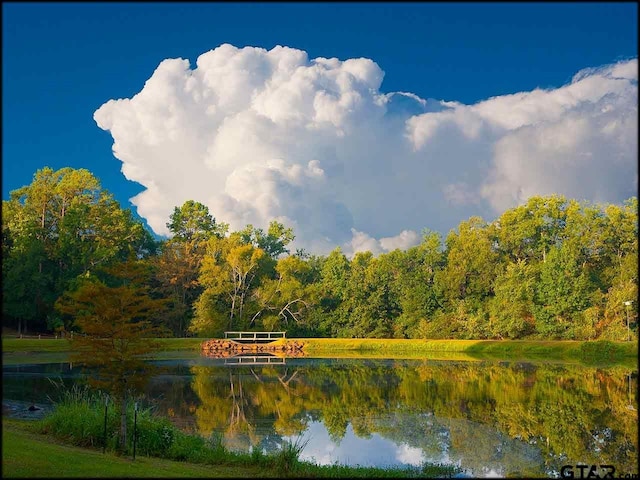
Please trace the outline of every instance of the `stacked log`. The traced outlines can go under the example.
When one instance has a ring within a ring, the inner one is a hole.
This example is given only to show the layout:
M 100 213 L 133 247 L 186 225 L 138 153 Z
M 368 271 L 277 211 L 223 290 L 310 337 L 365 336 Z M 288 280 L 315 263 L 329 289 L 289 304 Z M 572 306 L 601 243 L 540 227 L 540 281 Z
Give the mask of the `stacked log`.
M 282 343 L 270 344 L 240 343 L 223 339 L 211 339 L 202 343 L 201 350 L 204 355 L 211 355 L 220 358 L 229 357 L 240 354 L 267 353 L 283 353 L 289 356 L 304 356 L 303 350 L 304 344 L 298 341 L 286 341 Z

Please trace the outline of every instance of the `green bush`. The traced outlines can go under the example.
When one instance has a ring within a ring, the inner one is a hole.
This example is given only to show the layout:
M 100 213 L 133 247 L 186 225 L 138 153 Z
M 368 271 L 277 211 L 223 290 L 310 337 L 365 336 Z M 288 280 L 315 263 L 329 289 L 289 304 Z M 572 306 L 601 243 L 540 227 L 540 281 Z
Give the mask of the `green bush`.
M 188 435 L 178 432 L 178 434 L 174 436 L 174 440 L 167 452 L 167 457 L 174 460 L 185 461 L 196 463 L 204 463 L 207 458 L 205 440 L 198 436 Z
M 150 410 L 143 410 L 138 412 L 137 425 L 137 435 L 136 450 L 142 454 L 150 456 L 166 456 L 173 444 L 176 433 L 176 428 L 172 425 L 168 419 L 156 417 L 151 414 Z M 133 433 L 133 420 L 131 419 L 129 429 Z

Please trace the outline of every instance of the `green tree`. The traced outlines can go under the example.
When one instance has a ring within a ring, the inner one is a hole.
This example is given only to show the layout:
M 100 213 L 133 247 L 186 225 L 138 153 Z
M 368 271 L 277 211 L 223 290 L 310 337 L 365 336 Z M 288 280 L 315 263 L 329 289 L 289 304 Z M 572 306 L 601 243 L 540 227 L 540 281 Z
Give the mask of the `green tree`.
M 129 210 L 123 210 L 108 192 L 100 188 L 99 182 L 88 170 L 65 168 L 55 171 L 48 166 L 37 171 L 31 184 L 10 192 L 10 200 L 3 202 L 3 235 L 11 242 L 3 252 L 3 278 L 6 282 L 3 286 L 3 316 L 6 321 L 17 321 L 19 328 L 26 329 L 26 321 L 31 322 L 35 328 L 46 328 L 45 319 L 52 315 L 54 302 L 68 287 L 75 278 L 99 267 L 123 260 L 131 253 L 144 256 L 154 252 L 155 244 L 148 231 L 134 218 Z
M 436 274 L 436 285 L 445 302 L 451 321 L 459 324 L 463 335 L 468 338 L 482 338 L 488 334 L 488 321 L 487 302 L 493 295 L 493 282 L 501 267 L 495 245 L 496 243 L 487 224 L 479 217 L 472 217 L 467 221 L 461 222 L 457 233 L 451 230 L 446 241 L 446 266 Z
M 259 285 L 261 277 L 268 273 L 274 262 L 262 249 L 246 243 L 241 234 L 235 232 L 226 238 L 211 237 L 207 243 L 207 250 L 200 269 L 199 282 L 204 289 L 195 304 L 195 316 L 190 330 L 198 333 L 219 334 L 226 328 L 231 330 L 235 327 L 247 326 L 256 309 L 256 305 L 246 305 L 250 304 L 252 290 Z
M 155 275 L 155 280 L 158 284 L 158 289 L 162 296 L 170 299 L 171 307 L 167 312 L 164 321 L 176 336 L 182 336 L 186 334 L 193 317 L 194 303 L 203 291 L 198 279 L 199 273 L 205 253 L 207 241 L 212 237 L 223 238 L 228 229 L 228 225 L 216 223 L 216 219 L 211 216 L 207 207 L 200 203 L 189 200 L 180 207 L 175 208 L 167 225 L 173 236 L 162 244 L 160 254 L 154 259 Z
M 345 296 L 340 306 L 342 317 L 347 320 L 336 333 L 341 336 L 353 336 L 359 338 L 373 337 L 378 338 L 390 338 L 393 334 L 393 321 L 399 314 L 399 308 L 396 295 L 393 289 L 393 278 L 395 273 L 392 266 L 392 262 L 388 262 L 386 258 L 382 256 L 382 260 L 374 258 L 371 252 L 359 252 L 354 255 L 350 265 L 350 273 L 346 286 Z
M 60 313 L 73 316 L 82 333 L 74 336 L 71 341 L 73 350 L 72 361 L 98 371 L 88 376 L 88 380 L 91 385 L 109 392 L 120 406 L 120 424 L 119 449 L 125 449 L 127 437 L 126 406 L 130 396 L 141 392 L 152 370 L 145 362 L 145 355 L 158 350 L 160 345 L 155 338 L 163 335 L 163 331 L 153 325 L 152 318 L 164 308 L 164 300 L 152 299 L 147 286 L 148 268 L 140 261 L 130 260 L 107 270 L 108 276 L 103 282 L 91 274 L 79 283 L 78 288 L 62 296 L 56 303 L 56 308 Z
M 321 268 L 321 276 L 319 284 L 320 295 L 318 307 L 322 318 L 319 323 L 319 327 L 320 331 L 326 334 L 334 336 L 345 326 L 348 320 L 347 316 L 343 314 L 342 303 L 347 297 L 347 285 L 350 275 L 350 262 L 338 246 L 323 260 Z
M 541 266 L 540 277 L 536 289 L 534 313 L 537 331 L 545 338 L 571 338 L 572 324 L 584 310 L 589 307 L 590 299 L 594 289 L 587 272 L 581 267 L 575 254 L 567 245 L 559 248 L 553 246 L 548 252 L 546 262 Z
M 192 200 L 188 200 L 180 207 L 175 207 L 173 212 L 170 216 L 170 221 L 166 224 L 174 238 L 187 242 L 189 241 L 206 242 L 213 235 L 220 237 L 224 236 L 228 229 L 228 225 L 224 223 L 217 223 L 214 217 L 209 213 L 209 208 L 198 202 Z
M 409 248 L 402 257 L 397 289 L 401 314 L 394 324 L 394 336 L 398 338 L 419 337 L 417 329 L 421 321 L 427 322 L 442 305 L 442 300 L 435 283 L 436 272 L 440 271 L 444 266 L 445 260 L 441 238 L 439 233 L 424 229 L 422 241 L 419 245 Z
M 566 199 L 562 196 L 555 195 L 547 197 L 535 196 L 528 199 L 525 204 L 504 212 L 492 226 L 499 246 L 499 251 L 511 261 L 526 260 L 531 264 L 540 261 L 545 261 L 547 253 L 552 246 L 559 246 L 561 241 L 566 220 Z
M 274 259 L 290 251 L 285 247 L 294 240 L 295 236 L 291 228 L 287 228 L 281 223 L 274 220 L 270 222 L 266 235 L 263 230 L 249 225 L 239 233 L 244 243 L 253 245 L 262 250 L 270 257 Z
M 268 330 L 272 330 L 283 325 L 287 327 L 289 332 L 295 332 L 300 327 L 308 325 L 307 317 L 315 302 L 315 290 L 311 283 L 312 267 L 306 262 L 295 255 L 279 259 L 275 268 L 277 276 L 275 279 L 264 279 L 261 284 L 254 292 L 259 304 L 259 310 L 254 314 L 249 326 L 252 327 L 260 317 L 262 325 Z
M 537 281 L 536 269 L 523 260 L 519 260 L 515 263 L 510 263 L 505 270 L 496 278 L 494 286 L 495 296 L 490 302 L 490 333 L 494 336 L 513 339 L 522 338 L 535 332 L 534 307 L 535 288 Z

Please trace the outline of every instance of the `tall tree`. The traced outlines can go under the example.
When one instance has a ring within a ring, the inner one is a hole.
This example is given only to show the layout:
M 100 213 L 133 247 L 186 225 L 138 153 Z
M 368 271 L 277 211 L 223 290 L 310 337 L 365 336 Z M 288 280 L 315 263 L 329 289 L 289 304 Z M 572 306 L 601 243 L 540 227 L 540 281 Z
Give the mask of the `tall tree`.
M 291 228 L 287 228 L 281 223 L 275 220 L 270 222 L 266 235 L 261 228 L 256 228 L 252 225 L 247 225 L 245 229 L 239 232 L 245 244 L 252 244 L 261 249 L 269 256 L 274 259 L 290 251 L 285 247 L 294 240 L 295 236 Z
M 450 316 L 450 322 L 458 324 L 465 338 L 484 338 L 488 333 L 488 315 L 486 303 L 493 295 L 493 282 L 501 267 L 496 249 L 496 242 L 487 224 L 479 217 L 472 217 L 467 221 L 460 222 L 458 232 L 450 231 L 446 241 L 446 266 L 436 274 L 436 285 L 445 302 L 447 312 Z
M 490 300 L 490 322 L 489 331 L 492 336 L 502 338 L 519 339 L 535 332 L 534 308 L 535 288 L 537 281 L 537 270 L 522 259 L 514 263 L 509 263 L 505 271 L 498 275 L 494 283 L 495 297 Z
M 98 371 L 88 376 L 88 380 L 92 386 L 103 389 L 113 395 L 120 406 L 120 425 L 119 448 L 125 450 L 127 438 L 126 410 L 128 397 L 140 392 L 148 380 L 151 368 L 145 361 L 145 355 L 158 350 L 161 346 L 155 338 L 163 335 L 163 331 L 154 326 L 152 320 L 164 307 L 164 300 L 151 298 L 148 289 L 148 268 L 140 261 L 130 260 L 107 270 L 108 276 L 103 282 L 90 274 L 74 291 L 68 292 L 55 303 L 59 312 L 73 317 L 82 334 L 74 336 L 71 342 L 74 352 L 71 357 L 74 362 Z
M 348 317 L 344 312 L 341 306 L 343 301 L 347 299 L 347 285 L 350 275 L 350 262 L 343 253 L 340 247 L 336 247 L 322 262 L 321 273 L 321 279 L 319 285 L 321 294 L 319 300 L 318 308 L 321 313 L 321 319 L 319 323 L 319 329 L 324 334 L 336 335 L 346 324 Z
M 155 273 L 155 279 L 158 284 L 158 289 L 162 295 L 170 299 L 172 307 L 167 312 L 165 322 L 176 336 L 182 336 L 186 334 L 192 320 L 194 302 L 202 292 L 202 288 L 198 280 L 200 270 L 204 256 L 207 242 L 211 237 L 222 238 L 227 231 L 229 225 L 217 223 L 205 205 L 189 200 L 180 207 L 175 208 L 167 225 L 173 236 L 162 244 L 160 254 L 154 259 Z
M 37 171 L 31 184 L 10 192 L 10 201 L 3 201 L 3 232 L 11 241 L 10 247 L 3 252 L 3 277 L 8 282 L 3 285 L 3 319 L 16 322 L 23 328 L 28 320 L 36 328 L 44 328 L 46 318 L 53 313 L 53 303 L 75 278 L 99 267 L 125 259 L 131 252 L 143 256 L 154 250 L 154 243 L 148 231 L 134 218 L 129 210 L 123 210 L 108 192 L 100 188 L 99 182 L 88 170 L 65 168 L 55 171 L 48 167 Z
M 492 227 L 498 242 L 500 252 L 511 261 L 526 260 L 531 263 L 533 261 L 546 261 L 546 255 L 551 247 L 560 245 L 566 221 L 566 214 L 567 202 L 564 196 L 553 195 L 548 197 L 536 196 L 530 197 L 524 205 L 508 210 L 501 215 Z
M 272 330 L 277 327 L 286 327 L 290 331 L 295 331 L 306 324 L 307 317 L 315 302 L 315 290 L 311 284 L 312 267 L 298 256 L 289 256 L 278 260 L 276 267 L 276 278 L 263 280 L 261 285 L 255 291 L 255 296 L 259 303 L 259 309 L 253 316 L 249 326 L 252 327 L 258 320 L 268 330 Z
M 235 232 L 226 238 L 211 237 L 207 243 L 207 250 L 200 269 L 199 282 L 203 288 L 203 292 L 195 303 L 195 316 L 190 330 L 199 333 L 220 334 L 225 328 L 231 330 L 236 327 L 248 326 L 250 319 L 255 313 L 255 304 L 248 308 L 246 304 L 250 303 L 252 290 L 259 285 L 261 277 L 269 272 L 275 262 L 260 248 L 245 242 L 242 234 Z
M 181 241 L 188 241 L 205 242 L 212 236 L 222 237 L 228 231 L 228 225 L 224 223 L 217 223 L 215 218 L 211 215 L 207 207 L 201 203 L 192 200 L 188 200 L 180 207 L 175 207 L 167 226 L 175 238 Z
M 397 278 L 399 302 L 402 313 L 394 325 L 394 336 L 400 338 L 413 337 L 417 335 L 416 329 L 421 321 L 427 322 L 441 306 L 443 301 L 435 283 L 436 273 L 442 269 L 445 263 L 445 258 L 441 238 L 439 233 L 424 229 L 422 241 L 419 245 L 409 248 L 403 255 L 401 261 L 400 272 Z
M 545 263 L 541 266 L 540 277 L 536 287 L 535 301 L 536 305 L 534 312 L 537 330 L 544 338 L 572 338 L 573 323 L 584 310 L 589 306 L 590 298 L 594 288 L 588 274 L 581 266 L 575 254 L 567 244 L 559 247 L 552 247 L 548 252 Z

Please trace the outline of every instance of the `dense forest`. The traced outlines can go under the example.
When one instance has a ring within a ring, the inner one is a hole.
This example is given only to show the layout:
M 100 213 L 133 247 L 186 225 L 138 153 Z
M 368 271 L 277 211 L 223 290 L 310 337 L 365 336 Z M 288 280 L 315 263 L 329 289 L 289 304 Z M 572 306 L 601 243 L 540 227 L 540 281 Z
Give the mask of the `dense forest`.
M 78 330 L 69 306 L 75 291 L 86 282 L 97 282 L 105 288 L 127 287 L 130 294 L 161 300 L 164 307 L 153 318 L 154 324 L 175 336 L 218 336 L 225 330 L 286 330 L 289 336 L 369 337 L 380 338 L 541 339 L 595 339 L 626 340 L 629 326 L 633 339 L 637 330 L 638 243 L 637 197 L 620 204 L 596 205 L 558 196 L 532 197 L 524 204 L 509 210 L 490 223 L 477 216 L 462 222 L 443 239 L 438 233 L 424 229 L 420 245 L 375 256 L 364 251 L 348 259 L 338 247 L 325 257 L 288 249 L 295 232 L 274 220 L 266 231 L 248 224 L 243 230 L 230 232 L 228 225 L 216 221 L 206 206 L 192 200 L 175 207 L 167 225 L 173 237 L 158 241 L 132 213 L 120 205 L 92 173 L 84 169 L 64 168 L 56 171 L 47 167 L 37 171 L 31 184 L 13 191 L 2 206 L 2 238 L 3 326 L 23 332 L 66 332 Z M 135 276 L 120 273 L 136 270 Z

